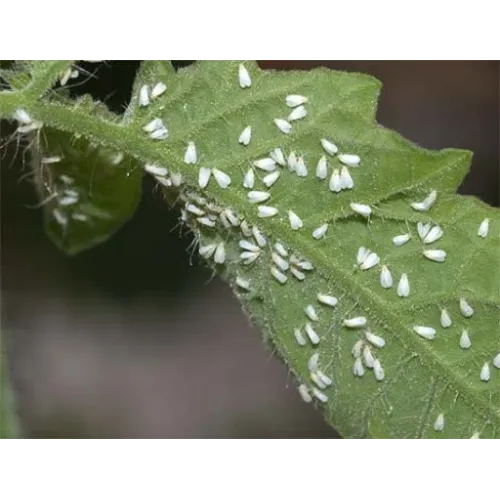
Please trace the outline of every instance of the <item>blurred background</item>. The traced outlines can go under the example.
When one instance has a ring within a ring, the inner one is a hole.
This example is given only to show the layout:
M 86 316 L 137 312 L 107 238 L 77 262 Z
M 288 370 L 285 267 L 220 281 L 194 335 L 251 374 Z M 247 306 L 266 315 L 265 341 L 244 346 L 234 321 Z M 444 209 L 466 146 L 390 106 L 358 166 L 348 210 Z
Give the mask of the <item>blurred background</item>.
M 2 334 L 7 336 L 12 381 L 16 392 L 22 425 L 27 437 L 108 438 L 338 438 L 312 406 L 302 403 L 286 368 L 272 356 L 241 311 L 230 290 L 186 251 L 190 238 L 180 236 L 177 224 L 179 214 L 167 207 L 149 179 L 145 179 L 143 200 L 135 217 L 105 244 L 75 257 L 66 257 L 51 244 L 42 231 L 41 211 L 29 208 L 37 202 L 23 159 L 11 146 L 1 160 L 1 262 Z M 476 195 L 491 205 L 499 205 L 499 62 L 262 61 L 262 69 L 308 69 L 320 66 L 372 74 L 384 83 L 377 121 L 426 148 L 456 147 L 475 151 L 472 168 L 459 192 Z M 76 89 L 78 93 L 89 92 L 107 103 L 114 112 L 122 112 L 127 103 L 138 62 L 128 61 L 102 64 L 95 77 Z M 3 138 L 13 132 L 10 124 L 2 122 L 0 131 Z M 177 67 L 190 64 L 178 60 Z

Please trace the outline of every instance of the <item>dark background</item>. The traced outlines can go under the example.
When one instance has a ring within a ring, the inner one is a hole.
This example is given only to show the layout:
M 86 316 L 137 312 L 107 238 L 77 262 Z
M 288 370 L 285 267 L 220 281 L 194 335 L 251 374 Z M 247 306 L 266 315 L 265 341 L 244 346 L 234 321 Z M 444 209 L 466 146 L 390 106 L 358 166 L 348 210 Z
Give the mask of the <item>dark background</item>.
M 36 202 L 26 167 L 19 154 L 11 164 L 14 148 L 9 148 L 1 166 L 2 329 L 7 334 L 13 382 L 18 396 L 19 412 L 28 437 L 336 437 L 313 408 L 301 402 L 285 367 L 271 355 L 240 310 L 229 289 L 185 251 L 190 239 L 180 237 L 176 225 L 179 214 L 168 209 L 154 190 L 152 183 L 145 179 L 143 201 L 135 217 L 111 241 L 71 259 L 58 252 L 42 233 L 41 212 L 28 207 Z M 499 205 L 499 62 L 426 62 L 262 61 L 262 68 L 307 69 L 319 66 L 370 73 L 384 82 L 377 121 L 427 148 L 457 147 L 475 151 L 471 170 L 459 192 L 476 195 L 492 205 Z M 74 91 L 92 93 L 119 113 L 128 101 L 137 62 L 111 62 L 101 65 L 96 77 Z M 6 137 L 13 129 L 2 122 L 2 137 Z

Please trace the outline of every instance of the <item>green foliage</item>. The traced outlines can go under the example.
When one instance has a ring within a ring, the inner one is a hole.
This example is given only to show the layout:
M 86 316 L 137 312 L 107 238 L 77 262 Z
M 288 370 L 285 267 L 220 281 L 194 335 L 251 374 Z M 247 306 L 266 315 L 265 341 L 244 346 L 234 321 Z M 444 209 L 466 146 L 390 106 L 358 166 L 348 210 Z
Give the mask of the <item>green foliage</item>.
M 322 391 L 329 401 L 320 403 L 327 421 L 347 437 L 472 437 L 494 437 L 500 425 L 500 372 L 492 362 L 500 348 L 500 212 L 475 199 L 456 195 L 456 190 L 469 167 L 471 153 L 459 150 L 427 151 L 412 144 L 374 122 L 380 83 L 368 76 L 320 69 L 308 72 L 260 71 L 256 64 L 244 63 L 252 78 L 252 87 L 242 89 L 238 83 L 239 62 L 203 62 L 175 73 L 168 62 L 146 62 L 139 73 L 130 106 L 121 121 L 82 103 L 68 103 L 49 95 L 39 100 L 24 91 L 0 94 L 0 116 L 10 117 L 19 106 L 45 124 L 40 133 L 48 146 L 36 150 L 44 156 L 61 153 L 65 159 L 48 170 L 72 176 L 85 193 L 71 210 L 83 210 L 92 185 L 99 194 L 94 203 L 110 217 L 97 236 L 89 223 L 85 229 L 73 229 L 73 222 L 63 226 L 70 238 L 61 246 L 71 253 L 101 241 L 132 214 L 139 191 L 136 161 L 168 168 L 169 176 L 159 176 L 168 199 L 179 200 L 184 218 L 202 247 L 218 245 L 218 264 L 211 253 L 208 262 L 231 284 L 249 316 L 302 384 L 314 388 L 308 363 L 313 353 L 319 353 L 319 368 L 334 382 Z M 279 209 L 276 217 L 260 218 L 257 205 L 250 203 L 242 179 L 255 160 L 266 157 L 275 148 L 281 148 L 287 158 L 293 150 L 308 166 L 308 176 L 300 177 L 285 166 L 271 189 L 262 182 L 267 173 L 255 168 L 255 190 L 271 193 L 265 204 Z M 323 137 L 335 142 L 340 152 L 360 155 L 360 167 L 348 167 L 355 187 L 334 194 L 328 187 L 331 173 L 342 166 L 338 154 L 328 156 L 328 178 L 322 181 L 315 176 L 317 162 L 325 153 L 320 142 Z M 226 226 L 219 212 L 229 210 L 251 228 L 258 227 L 267 240 L 254 263 L 245 265 L 240 258 L 239 240 L 245 239 L 257 244 L 252 236 L 243 236 L 245 225 Z M 385 347 L 369 347 L 384 371 L 364 367 L 364 376 L 354 376 L 352 347 L 364 339 L 367 328 L 385 339 Z M 272 120 L 287 117 L 291 110 L 284 103 L 289 94 L 307 95 L 307 117 L 293 122 L 291 134 L 283 134 Z M 274 245 L 279 242 L 285 247 L 289 266 L 294 256 L 315 266 L 299 275 L 300 263 L 284 271 L 286 283 L 280 284 L 272 275 Z M 212 176 L 205 190 L 198 186 L 199 167 L 221 170 L 231 177 L 230 187 L 222 188 Z M 141 85 L 153 86 L 160 80 L 168 86 L 166 92 L 146 106 L 137 106 Z M 319 345 L 298 346 L 293 332 L 309 322 L 320 337 Z M 423 243 L 416 230 L 418 222 L 441 226 L 444 236 L 431 244 Z M 142 127 L 160 117 L 170 133 L 165 140 L 153 140 Z M 365 271 L 357 263 L 358 247 L 366 247 L 379 256 L 380 263 Z M 428 211 L 418 212 L 410 204 L 424 200 L 435 189 L 438 199 Z M 212 218 L 215 228 L 206 227 L 188 208 L 190 202 Z M 422 255 L 425 248 L 446 250 L 445 262 L 433 262 Z M 345 318 L 366 316 L 368 327 L 359 329 L 344 327 Z M 185 164 L 184 155 L 189 141 L 195 143 L 198 154 L 197 164 Z M 381 265 L 389 267 L 395 284 L 386 289 L 380 286 Z M 410 295 L 401 298 L 396 291 L 401 274 L 408 274 Z M 437 333 L 433 340 L 418 335 L 413 328 L 418 325 L 433 327 Z M 241 131 L 250 124 L 253 136 L 248 147 L 237 143 Z M 369 205 L 372 213 L 367 219 L 351 209 L 351 202 Z M 318 302 L 317 293 L 335 296 L 339 303 L 333 308 Z M 290 209 L 300 216 L 304 227 L 292 231 L 288 215 Z M 464 297 L 474 309 L 473 317 L 465 318 L 458 303 Z M 123 167 L 112 169 L 110 158 L 119 151 L 124 154 Z M 391 238 L 407 232 L 412 237 L 404 246 L 395 246 Z M 453 325 L 444 329 L 439 322 L 442 308 L 449 312 Z M 488 237 L 477 236 L 480 223 L 486 218 L 490 220 Z M 464 350 L 459 344 L 463 330 L 468 330 L 472 346 Z M 59 69 L 48 63 L 44 81 L 53 81 Z M 329 226 L 323 238 L 313 238 L 312 232 L 325 223 Z M 303 309 L 312 304 L 319 320 L 309 320 Z M 433 429 L 439 414 L 444 414 L 444 430 Z M 237 285 L 237 279 L 248 281 L 249 291 Z M 60 228 L 49 222 L 53 234 Z

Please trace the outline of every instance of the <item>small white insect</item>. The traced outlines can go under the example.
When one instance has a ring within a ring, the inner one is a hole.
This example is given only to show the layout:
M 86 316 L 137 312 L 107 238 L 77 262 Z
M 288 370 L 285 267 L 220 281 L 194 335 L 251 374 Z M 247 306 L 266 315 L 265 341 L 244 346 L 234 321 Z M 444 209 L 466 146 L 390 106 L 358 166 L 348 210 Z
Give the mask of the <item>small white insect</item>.
M 485 362 L 482 367 L 480 373 L 480 379 L 485 382 L 488 382 L 490 379 L 490 370 L 489 363 L 487 362 Z
M 287 261 L 281 257 L 278 253 L 273 252 L 272 255 L 272 260 L 281 271 L 286 271 L 289 269 L 289 265 Z
M 242 233 L 245 237 L 249 237 L 252 236 L 252 231 L 248 224 L 248 222 L 244 220 L 244 221 L 241 222 L 240 227 Z
M 239 144 L 246 146 L 250 143 L 251 138 L 252 130 L 251 126 L 247 126 L 241 133 L 238 140 Z
M 82 222 L 86 222 L 88 219 L 88 218 L 85 214 L 77 213 L 73 213 L 71 217 L 74 220 Z
M 274 119 L 274 122 L 280 131 L 285 134 L 290 134 L 292 130 L 292 125 L 287 121 L 283 119 L 277 118 L 279 119 Z
M 284 156 L 283 152 L 280 148 L 276 148 L 272 151 L 271 151 L 269 156 L 278 164 L 283 167 L 287 166 L 287 162 Z
M 237 227 L 241 224 L 240 223 L 238 216 L 230 209 L 224 209 L 222 213 L 226 216 L 228 220 L 233 227 Z
M 358 155 L 350 154 L 339 154 L 338 158 L 344 165 L 352 167 L 356 167 L 359 166 L 360 162 L 360 158 Z
M 390 271 L 386 265 L 383 265 L 381 270 L 380 277 L 380 282 L 381 286 L 385 289 L 388 289 L 392 287 L 393 283 L 393 279 Z
M 303 223 L 299 216 L 294 212 L 290 210 L 289 209 L 288 213 L 290 225 L 292 230 L 298 230 L 302 228 L 303 227 Z
M 118 165 L 122 162 L 124 158 L 124 155 L 121 151 L 110 156 L 110 163 L 113 165 Z
M 303 105 L 304 104 L 308 102 L 308 98 L 301 95 L 292 95 L 294 94 L 286 96 L 285 101 L 287 106 L 292 108 Z
M 319 366 L 319 353 L 315 352 L 317 353 L 312 354 L 308 361 L 308 370 L 311 372 L 315 372 L 318 370 Z
M 255 176 L 254 172 L 252 168 L 249 168 L 247 172 L 244 177 L 243 184 L 244 187 L 248 189 L 252 189 L 254 187 L 255 181 Z
M 403 273 L 398 284 L 397 291 L 398 296 L 404 298 L 404 297 L 408 297 L 410 293 L 410 287 L 408 277 L 406 273 Z
M 365 331 L 365 336 L 366 340 L 374 346 L 378 348 L 383 348 L 385 345 L 385 339 L 380 336 L 373 333 L 369 331 Z
M 334 169 L 330 177 L 329 184 L 329 189 L 333 192 L 337 193 L 341 191 L 342 189 L 342 185 L 340 177 L 340 173 L 338 169 Z
M 359 247 L 357 254 L 357 264 L 360 265 L 364 262 L 371 252 L 367 248 L 363 247 Z
M 288 121 L 294 121 L 302 119 L 307 116 L 308 113 L 306 108 L 302 105 L 301 105 L 297 107 L 289 114 L 288 119 Z
M 309 339 L 313 345 L 317 345 L 320 341 L 320 339 L 318 335 L 310 323 L 306 323 L 305 329 L 306 333 L 309 338 Z
M 414 327 L 414 331 L 420 336 L 424 338 L 429 340 L 433 340 L 435 338 L 436 334 L 436 330 L 432 327 L 417 325 L 415 326 Z
M 368 255 L 364 260 L 360 266 L 361 271 L 362 270 L 368 270 L 379 264 L 380 260 L 380 258 L 376 253 L 372 252 L 368 254 Z
M 465 318 L 469 318 L 473 316 L 474 312 L 473 308 L 472 308 L 464 298 L 460 298 L 460 309 L 461 313 Z
M 344 166 L 341 170 L 340 175 L 340 180 L 341 188 L 344 189 L 352 189 L 354 186 L 354 182 L 349 172 L 348 168 Z
M 199 247 L 199 254 L 203 257 L 207 259 L 211 258 L 215 251 L 216 251 L 217 245 L 214 243 L 210 244 L 209 244 L 202 246 Z
M 500 351 L 493 359 L 493 364 L 496 368 L 500 369 Z
M 338 147 L 332 142 L 327 139 L 323 138 L 322 140 L 321 138 L 321 144 L 326 153 L 327 153 L 332 156 L 334 156 L 338 151 Z
M 307 317 L 312 321 L 319 321 L 319 317 L 314 308 L 313 305 L 310 304 L 304 308 L 304 311 Z
M 417 231 L 421 239 L 424 240 L 429 231 L 431 226 L 430 223 L 426 223 L 418 222 L 417 225 Z
M 328 396 L 327 396 L 317 388 L 312 388 L 312 392 L 315 398 L 319 401 L 323 403 L 326 403 L 328 400 Z
M 228 211 L 224 210 L 219 214 L 219 217 L 225 229 L 231 229 L 233 226 L 227 215 L 228 215 Z
M 225 244 L 221 241 L 217 246 L 216 251 L 215 249 L 214 259 L 215 263 L 219 264 L 223 264 L 225 262 L 226 258 Z
M 328 223 L 327 225 L 326 223 L 315 229 L 312 233 L 313 238 L 317 239 L 318 240 L 324 237 L 328 229 Z
M 302 281 L 306 278 L 306 276 L 303 272 L 299 270 L 294 267 L 291 267 L 291 272 L 292 274 L 297 280 Z
M 425 250 L 423 251 L 423 255 L 428 259 L 437 262 L 444 262 L 446 258 L 447 254 L 444 250 L 436 249 L 428 249 L 430 250 Z
M 365 370 L 362 361 L 361 357 L 357 357 L 353 365 L 353 373 L 354 375 L 359 377 L 363 377 Z
M 193 141 L 189 141 L 185 152 L 184 161 L 187 164 L 196 164 L 197 160 L 197 152 L 195 144 Z
M 434 430 L 438 432 L 442 432 L 444 430 L 445 424 L 444 414 L 442 413 L 440 413 L 437 417 L 435 421 L 433 426 Z
M 258 226 L 253 226 L 252 229 L 252 233 L 254 238 L 257 242 L 257 243 L 261 248 L 266 246 L 267 245 L 267 241 L 263 234 L 262 233 L 257 227 Z
M 226 173 L 216 168 L 212 168 L 212 172 L 218 184 L 221 188 L 226 189 L 231 183 L 231 177 Z
M 336 297 L 329 295 L 318 293 L 317 295 L 317 299 L 320 303 L 331 307 L 335 307 L 338 303 L 338 299 Z
M 262 205 L 258 205 L 258 216 L 261 218 L 269 218 L 274 216 L 278 214 L 278 209 L 274 207 Z
M 317 387 L 321 389 L 326 389 L 327 385 L 322 381 L 317 372 L 311 372 L 310 375 L 311 380 L 312 380 Z
M 243 64 L 240 64 L 239 67 L 238 74 L 238 78 L 240 87 L 244 89 L 250 87 L 252 82 L 251 79 L 249 72 Z
M 436 190 L 432 190 L 429 194 L 423 201 L 419 202 L 415 202 L 411 203 L 411 207 L 415 210 L 420 212 L 424 212 L 429 210 L 434 204 L 437 198 L 437 192 Z
M 42 158 L 41 163 L 46 165 L 48 164 L 52 164 L 60 162 L 62 159 L 62 157 L 60 156 L 50 156 L 52 157 L 48 157 Z
M 168 174 L 168 169 L 164 167 L 159 167 L 159 166 L 152 163 L 146 163 L 146 165 L 144 165 L 144 170 L 149 174 L 160 177 L 166 177 Z
M 186 210 L 194 215 L 199 217 L 205 215 L 205 212 L 193 203 L 187 202 L 185 206 Z
M 139 104 L 140 106 L 145 107 L 149 105 L 150 104 L 149 95 L 149 89 L 148 85 L 142 85 L 139 91 Z
M 305 403 L 310 403 L 312 402 L 312 398 L 306 385 L 305 384 L 301 384 L 298 388 L 298 391 L 300 396 Z
M 423 240 L 424 245 L 425 244 L 430 244 L 436 241 L 442 237 L 444 233 L 442 229 L 438 226 L 433 226 L 435 227 L 432 227 Z
M 316 372 L 318 376 L 322 383 L 326 385 L 327 387 L 332 385 L 333 381 L 332 379 L 322 372 L 322 371 L 319 370 Z
M 370 206 L 369 208 L 369 206 L 365 204 L 355 203 L 350 203 L 350 206 L 353 211 L 364 217 L 369 217 L 372 211 Z
M 274 267 L 271 267 L 271 273 L 272 275 L 279 283 L 284 284 L 287 282 L 287 276 L 281 272 L 281 271 Z
M 171 177 L 172 185 L 178 187 L 182 184 L 183 180 L 182 174 L 180 173 L 171 172 Z
M 68 82 L 68 81 L 71 77 L 71 73 L 73 72 L 73 68 L 70 67 L 65 71 L 59 80 L 59 82 L 61 85 L 61 87 L 64 87 Z
M 198 184 L 201 189 L 205 189 L 209 182 L 211 175 L 212 172 L 210 168 L 202 167 L 199 169 Z
M 297 342 L 299 346 L 305 346 L 307 342 L 300 329 L 296 328 L 294 330 L 294 335 Z
M 239 247 L 244 250 L 250 251 L 251 252 L 255 252 L 259 253 L 261 251 L 259 247 L 255 245 L 251 242 L 247 240 L 240 240 L 239 243 Z
M 470 337 L 468 331 L 464 329 L 461 334 L 459 344 L 462 349 L 469 349 L 472 345 Z
M 259 169 L 268 172 L 272 172 L 276 170 L 277 166 L 277 165 L 274 159 L 269 157 L 267 157 L 254 161 L 253 164 L 254 166 Z
M 289 154 L 287 161 L 288 169 L 291 172 L 295 172 L 296 169 L 297 159 L 296 153 L 293 151 Z
M 167 139 L 169 135 L 168 129 L 165 127 L 158 129 L 149 134 L 152 139 L 159 140 Z
M 13 115 L 13 118 L 23 125 L 28 125 L 32 123 L 33 121 L 31 117 L 24 109 L 20 108 L 19 108 L 17 109 L 16 109 Z
M 403 245 L 409 241 L 411 237 L 412 236 L 408 233 L 404 234 L 402 234 L 394 237 L 392 240 L 393 244 L 398 247 Z
M 362 317 L 355 317 L 346 319 L 343 321 L 343 325 L 349 328 L 360 328 L 366 326 L 367 322 L 367 321 L 366 317 L 360 316 Z
M 316 171 L 316 176 L 317 178 L 322 180 L 326 179 L 326 178 L 328 174 L 328 166 L 326 156 L 323 155 L 320 159 L 317 164 Z
M 69 206 L 78 203 L 79 197 L 77 196 L 65 196 L 63 197 L 58 199 L 58 204 L 61 206 Z
M 216 222 L 212 219 L 209 217 L 199 217 L 201 218 L 197 218 L 198 223 L 199 223 L 207 227 L 208 227 L 212 228 L 216 226 Z
M 362 340 L 358 340 L 354 345 L 352 351 L 351 351 L 354 358 L 358 358 L 361 356 L 363 347 L 364 347 L 364 341 Z
M 291 263 L 295 265 L 301 269 L 304 270 L 310 271 L 314 269 L 314 267 L 312 263 L 308 261 L 297 258 L 295 255 L 292 255 L 290 259 Z
M 151 92 L 151 96 L 153 99 L 158 97 L 160 96 L 166 91 L 167 87 L 163 82 L 160 82 L 156 83 Z
M 172 186 L 172 182 L 170 178 L 161 177 L 155 176 L 155 179 L 162 185 L 166 187 L 170 187 Z
M 245 251 L 245 252 L 240 253 L 240 259 L 242 260 L 244 265 L 248 265 L 251 264 L 259 257 L 260 253 L 252 252 Z
M 445 309 L 441 309 L 440 323 L 443 328 L 447 328 L 451 326 L 452 322 L 451 318 L 447 310 Z
M 155 118 L 152 120 L 147 124 L 143 127 L 143 130 L 148 133 L 152 133 L 156 131 L 164 128 L 164 126 L 163 121 L 159 118 Z
M 286 249 L 282 243 L 281 242 L 277 242 L 276 244 L 275 242 L 274 248 L 279 255 L 284 258 L 288 257 L 288 253 Z
M 276 171 L 266 175 L 262 180 L 266 187 L 270 188 L 277 181 L 281 174 L 281 172 L 280 171 Z
M 74 197 L 78 197 L 79 196 L 79 192 L 73 189 L 65 189 L 64 192 L 66 195 Z
M 375 359 L 373 366 L 373 370 L 375 377 L 377 381 L 382 381 L 385 377 L 385 373 L 383 368 L 379 360 Z
M 367 368 L 374 368 L 375 358 L 373 355 L 369 346 L 365 345 L 363 349 L 363 357 L 364 363 Z
M 236 284 L 238 287 L 247 291 L 250 291 L 250 280 L 243 278 L 238 276 L 236 279 Z
M 489 219 L 487 218 L 485 218 L 481 223 L 479 226 L 477 235 L 483 238 L 486 238 L 488 234 L 489 230 Z
M 266 191 L 249 191 L 247 195 L 249 203 L 261 203 L 268 200 L 270 197 L 271 199 L 271 194 Z
M 63 174 L 59 176 L 59 178 L 64 184 L 69 185 L 73 184 L 74 180 L 74 179 L 64 174 Z
M 304 157 L 298 157 L 296 163 L 295 170 L 296 174 L 300 177 L 306 177 L 308 174 L 308 169 L 303 158 Z

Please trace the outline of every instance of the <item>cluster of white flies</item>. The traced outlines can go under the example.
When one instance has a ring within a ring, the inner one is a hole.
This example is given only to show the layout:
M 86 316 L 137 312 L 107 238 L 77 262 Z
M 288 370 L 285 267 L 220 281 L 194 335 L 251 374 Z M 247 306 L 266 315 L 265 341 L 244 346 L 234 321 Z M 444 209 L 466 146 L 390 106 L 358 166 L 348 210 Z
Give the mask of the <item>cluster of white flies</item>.
M 312 263 L 290 252 L 282 242 L 270 242 L 258 226 L 250 223 L 231 209 L 219 207 L 193 192 L 184 191 L 180 195 L 185 204 L 180 214 L 183 222 L 195 220 L 200 227 L 212 229 L 220 224 L 227 230 L 238 229 L 243 237 L 239 241 L 239 260 L 243 266 L 249 266 L 264 255 L 270 254 L 270 275 L 281 285 L 287 284 L 289 272 L 299 282 L 306 279 L 306 273 L 315 270 Z M 290 208 L 283 210 L 269 203 L 272 198 L 272 188 L 282 175 L 283 168 L 299 177 L 308 177 L 309 167 L 304 157 L 292 150 L 287 154 L 280 148 L 274 148 L 268 156 L 254 160 L 243 176 L 242 184 L 247 191 L 248 204 L 256 206 L 256 216 L 260 219 L 272 218 L 283 212 L 292 231 L 304 230 L 304 222 L 296 212 Z M 317 161 L 315 175 L 321 181 L 329 177 L 328 188 L 333 193 L 354 189 L 354 182 L 350 169 L 360 167 L 361 159 L 357 154 L 339 152 L 337 145 L 330 138 L 322 138 L 318 141 L 324 153 Z M 342 319 L 342 326 L 349 330 L 360 330 L 364 333 L 351 350 L 354 360 L 352 370 L 354 377 L 363 377 L 367 370 L 372 370 L 376 381 L 384 381 L 385 375 L 381 360 L 375 354 L 386 345 L 385 339 L 367 329 L 368 321 L 365 316 L 354 316 Z M 320 369 L 318 352 L 314 352 L 307 363 L 312 387 L 303 382 L 298 388 L 303 401 L 310 402 L 314 398 L 321 403 L 327 403 L 328 397 L 323 391 L 333 384 L 333 380 Z M 198 166 L 198 188 L 203 191 L 208 187 L 212 177 L 221 189 L 228 189 L 232 182 L 230 175 L 217 167 L 199 166 L 198 150 L 194 141 L 189 141 L 184 152 L 184 163 Z M 285 105 L 290 110 L 288 116 L 273 118 L 275 125 L 285 136 L 292 133 L 293 123 L 307 118 L 309 98 L 293 93 L 285 97 Z M 321 311 L 311 303 L 304 307 L 305 323 L 293 331 L 298 346 L 318 346 L 321 338 L 318 327 Z M 443 238 L 444 232 L 440 225 L 418 222 L 416 231 L 422 243 L 423 257 L 435 262 L 444 262 L 447 256 L 446 250 L 428 247 Z M 356 254 L 356 266 L 363 271 L 380 268 L 380 284 L 383 289 L 391 289 L 394 284 L 392 273 L 387 264 L 382 263 L 379 254 L 361 246 Z M 230 257 L 224 240 L 204 242 L 198 232 L 199 254 L 206 259 L 212 259 L 217 266 L 224 265 Z M 79 193 L 70 187 L 74 180 L 66 176 L 60 176 L 64 186 L 58 198 L 59 207 L 52 213 L 59 224 L 66 225 L 68 220 L 59 208 L 79 203 Z M 183 182 L 182 175 L 148 162 L 143 168 L 165 187 L 179 187 Z M 167 87 L 162 81 L 152 85 L 142 85 L 138 92 L 139 107 L 146 107 L 166 92 Z M 152 139 L 161 140 L 169 138 L 169 130 L 160 118 L 153 118 L 142 129 Z M 23 109 L 18 109 L 13 117 L 19 122 L 18 132 L 22 134 L 40 129 L 43 123 L 33 120 Z M 437 201 L 437 191 L 431 190 L 422 201 L 411 202 L 412 209 L 418 212 L 428 212 Z M 401 272 L 396 288 L 397 296 L 407 298 L 412 290 L 408 273 Z M 321 308 L 336 308 L 339 299 L 328 293 L 318 293 L 315 299 Z M 436 328 L 428 325 L 413 325 L 414 332 L 423 339 L 432 340 L 436 337 Z M 252 88 L 252 78 L 242 63 L 238 69 L 238 84 L 243 89 Z M 367 204 L 352 202 L 349 208 L 356 214 L 369 219 L 373 209 Z M 246 125 L 239 135 L 238 143 L 246 148 L 252 139 L 252 125 Z M 253 291 L 251 279 L 238 275 L 235 282 L 240 291 L 249 292 Z M 460 313 L 465 318 L 473 318 L 474 310 L 463 297 L 459 302 Z M 472 346 L 469 330 L 463 329 L 459 339 L 459 347 L 465 351 Z M 325 237 L 329 224 L 325 222 L 311 231 L 312 238 L 318 240 Z M 410 232 L 392 237 L 393 246 L 401 247 L 412 239 Z M 452 320 L 447 309 L 442 308 L 439 325 L 444 329 L 452 327 Z M 489 219 L 484 219 L 479 225 L 477 236 L 486 238 L 489 231 Z M 480 380 L 487 382 L 490 378 L 490 362 L 485 362 L 480 371 Z M 445 429 L 444 413 L 439 413 L 433 427 L 437 432 Z M 62 158 L 54 156 L 42 159 L 43 164 L 57 163 Z M 492 360 L 493 366 L 500 369 L 500 351 Z M 257 172 L 262 172 L 262 188 L 256 188 Z M 338 166 L 330 171 L 329 160 L 338 161 Z M 75 220 L 85 221 L 83 214 L 74 213 Z M 110 161 L 119 163 L 124 157 L 119 154 Z M 63 77 L 68 79 L 76 76 L 72 73 Z

